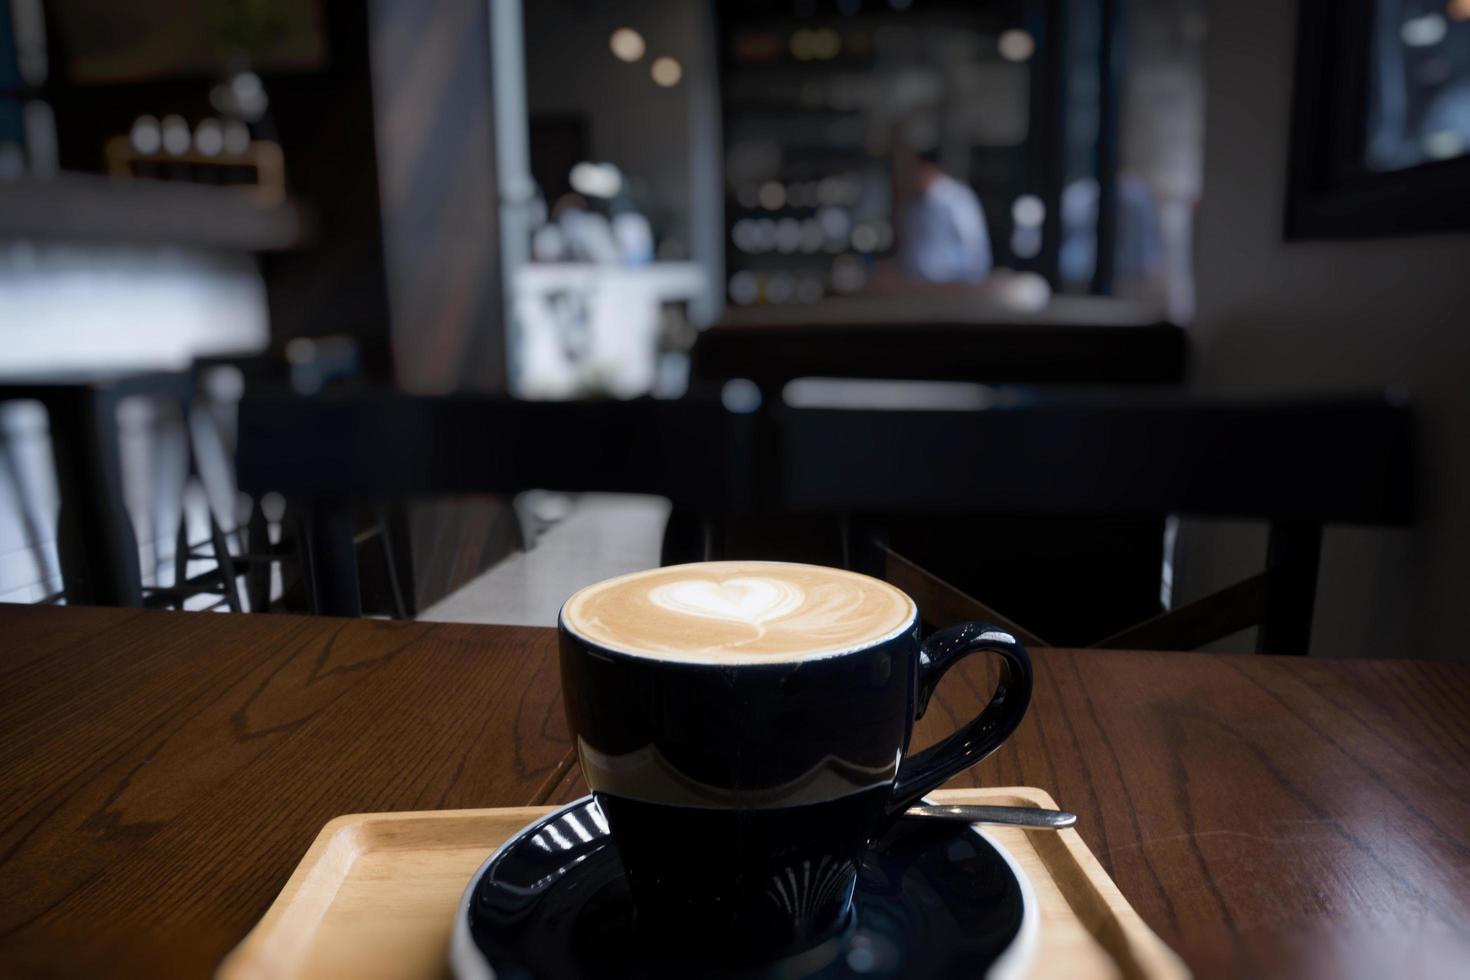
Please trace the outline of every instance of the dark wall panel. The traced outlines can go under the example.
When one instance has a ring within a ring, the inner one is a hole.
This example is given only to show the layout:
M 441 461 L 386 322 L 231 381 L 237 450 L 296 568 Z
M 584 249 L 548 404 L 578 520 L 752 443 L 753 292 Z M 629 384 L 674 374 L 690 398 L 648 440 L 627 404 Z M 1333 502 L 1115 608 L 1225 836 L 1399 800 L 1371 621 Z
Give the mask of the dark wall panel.
M 501 391 L 505 386 L 505 342 L 500 307 L 499 252 L 487 3 L 482 0 L 369 0 L 375 108 L 395 376 L 400 386 L 414 392 Z M 417 502 L 409 512 L 416 592 L 420 608 L 445 595 L 509 552 L 520 540 L 513 513 L 505 500 L 477 498 Z

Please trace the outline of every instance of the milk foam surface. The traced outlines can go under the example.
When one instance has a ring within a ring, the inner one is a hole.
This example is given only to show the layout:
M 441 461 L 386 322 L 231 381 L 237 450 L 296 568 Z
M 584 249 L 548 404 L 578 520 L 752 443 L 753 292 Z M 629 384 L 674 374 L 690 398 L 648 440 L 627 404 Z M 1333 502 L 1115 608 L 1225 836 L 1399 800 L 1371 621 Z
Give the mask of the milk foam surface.
M 597 644 L 617 651 L 658 659 L 695 662 L 741 664 L 791 661 L 824 656 L 869 645 L 897 634 L 912 620 L 916 609 L 906 594 L 882 581 L 845 570 L 782 562 L 730 561 L 671 566 L 623 576 L 590 586 L 573 595 L 562 608 L 562 621 L 570 630 Z

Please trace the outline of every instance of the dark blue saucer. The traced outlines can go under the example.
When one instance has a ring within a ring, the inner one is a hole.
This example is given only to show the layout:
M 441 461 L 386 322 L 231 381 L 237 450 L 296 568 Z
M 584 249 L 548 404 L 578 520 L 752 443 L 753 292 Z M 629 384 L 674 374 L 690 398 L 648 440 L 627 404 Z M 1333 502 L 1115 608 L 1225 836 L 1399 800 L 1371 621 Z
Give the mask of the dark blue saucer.
M 541 980 L 545 978 L 735 977 L 798 980 L 810 978 L 1001 977 L 1019 975 L 1030 956 L 1036 927 L 1035 900 L 1020 870 L 985 835 L 968 825 L 904 819 L 863 859 L 850 921 L 840 933 L 815 947 L 777 960 L 734 966 L 722 962 L 720 949 L 697 962 L 675 962 L 655 958 L 648 942 L 639 940 L 621 860 L 598 805 L 588 796 L 532 824 L 503 845 L 470 880 L 456 920 L 450 959 L 459 980 Z

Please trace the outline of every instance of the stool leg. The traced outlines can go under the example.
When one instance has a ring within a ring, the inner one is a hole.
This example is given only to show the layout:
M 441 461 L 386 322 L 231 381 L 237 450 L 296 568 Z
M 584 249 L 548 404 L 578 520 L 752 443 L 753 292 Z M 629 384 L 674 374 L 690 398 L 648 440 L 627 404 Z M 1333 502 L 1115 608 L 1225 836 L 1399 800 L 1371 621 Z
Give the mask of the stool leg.
M 356 617 L 361 617 L 362 611 L 351 508 L 348 502 L 341 498 L 327 498 L 312 502 L 308 523 L 311 588 L 318 614 Z
M 264 612 L 269 608 L 272 570 L 273 564 L 262 557 L 273 553 L 268 524 L 258 501 L 254 501 L 250 516 L 243 531 L 246 553 L 253 557 L 246 571 L 246 592 L 251 612 Z
M 1309 651 L 1311 628 L 1315 601 L 1322 536 L 1322 525 L 1299 522 L 1275 522 L 1270 529 L 1267 551 L 1267 588 L 1264 614 L 1258 631 L 1257 652 L 1273 654 L 1306 655 Z
M 238 577 L 225 535 L 211 511 L 210 518 L 210 530 L 217 570 L 227 607 L 232 612 L 243 612 L 238 591 Z
M 399 573 L 399 568 L 395 543 L 396 528 L 392 520 L 390 509 L 385 505 L 379 505 L 375 510 L 380 529 L 378 537 L 382 549 L 395 616 L 400 619 L 410 619 L 408 605 Z
M 173 588 L 182 589 L 188 580 L 189 546 L 186 509 L 182 505 L 175 535 L 174 574 Z M 174 599 L 173 607 L 180 610 L 184 608 L 184 597 L 180 594 Z
M 115 402 L 103 393 L 88 389 L 47 400 L 53 458 L 61 501 L 58 540 L 64 586 L 69 604 L 94 604 L 137 608 L 142 606 L 141 570 L 136 540 L 123 498 Z

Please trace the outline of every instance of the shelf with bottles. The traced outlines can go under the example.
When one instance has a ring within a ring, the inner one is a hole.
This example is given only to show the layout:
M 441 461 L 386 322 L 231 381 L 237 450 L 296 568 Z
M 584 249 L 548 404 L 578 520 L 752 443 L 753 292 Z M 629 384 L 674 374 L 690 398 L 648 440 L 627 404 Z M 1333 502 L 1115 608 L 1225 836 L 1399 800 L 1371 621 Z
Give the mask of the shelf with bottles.
M 311 223 L 308 214 L 291 200 L 262 198 L 257 186 L 235 187 L 63 173 L 51 178 L 23 178 L 0 181 L 0 240 L 28 239 L 97 242 L 159 243 L 248 252 L 274 252 L 299 247 L 310 238 Z

